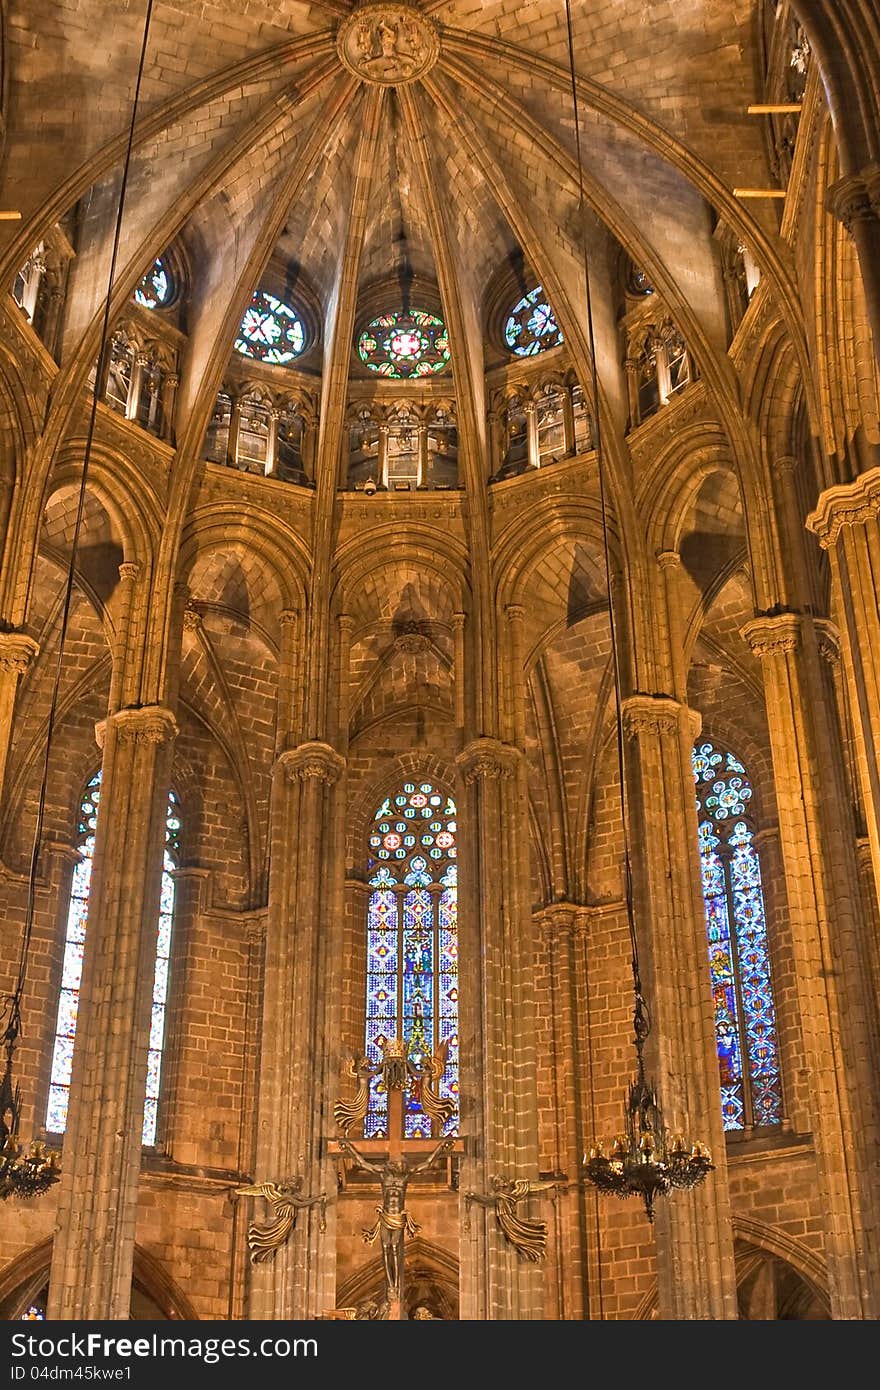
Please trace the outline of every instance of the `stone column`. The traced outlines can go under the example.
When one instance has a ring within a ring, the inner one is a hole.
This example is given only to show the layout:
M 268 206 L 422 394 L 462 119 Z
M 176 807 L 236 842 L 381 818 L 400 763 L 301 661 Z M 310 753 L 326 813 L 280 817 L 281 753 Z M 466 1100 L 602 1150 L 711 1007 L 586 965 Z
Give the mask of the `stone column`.
M 89 911 L 67 1131 L 64 1142 L 47 1315 L 54 1319 L 125 1319 L 129 1317 L 149 1033 L 168 787 L 175 720 L 170 709 L 156 705 L 112 713 L 98 730 L 103 742 L 102 788 L 90 890 Z
M 227 442 L 226 461 L 229 466 L 237 467 L 238 446 L 241 422 L 241 402 L 239 398 L 232 398 L 230 421 Z
M 574 407 L 572 393 L 573 387 L 569 384 L 565 384 L 562 393 L 562 405 L 565 457 L 575 456 L 577 452 L 576 441 Z
M 880 467 L 862 474 L 853 483 L 832 487 L 823 493 L 807 524 L 829 556 L 832 582 L 832 608 L 840 629 L 841 653 L 848 689 L 860 787 L 863 797 L 875 886 L 880 890 Z
M 875 355 L 880 361 L 880 166 L 872 165 L 859 172 L 848 174 L 829 189 L 826 196 L 827 209 L 841 221 L 854 242 L 862 278 L 868 315 L 873 334 Z
M 377 487 L 388 489 L 388 448 L 389 426 L 382 422 L 378 427 L 377 472 Z
M 782 853 L 787 891 L 805 1060 L 811 1088 L 812 1127 L 820 1185 L 832 1312 L 834 1318 L 877 1318 L 880 1314 L 880 1272 L 876 1160 L 878 1140 L 876 1011 L 869 994 L 870 959 L 860 901 L 853 826 L 842 765 L 839 730 L 829 712 L 835 708 L 831 674 L 820 654 L 820 636 L 815 619 L 795 614 L 759 618 L 745 626 L 742 634 L 763 665 Z
M 125 418 L 132 420 L 137 420 L 144 369 L 149 364 L 149 356 L 143 352 L 135 352 L 130 379 L 125 414 Z
M 329 1040 L 324 1037 L 323 1018 L 325 996 L 339 964 L 332 957 L 328 924 L 335 867 L 331 833 L 334 822 L 334 789 L 344 769 L 344 759 L 326 742 L 311 741 L 281 752 L 275 766 L 270 829 L 270 874 L 256 1152 L 256 1180 L 277 1182 L 295 1176 L 303 1177 L 303 1195 L 314 1195 L 325 1189 L 332 1166 L 324 1159 L 322 1137 L 332 1131 L 332 1103 L 336 1096 L 325 1095 L 324 1072 Z M 330 1243 L 319 1231 L 318 1209 L 301 1211 L 293 1235 L 272 1261 L 252 1267 L 250 1316 L 264 1321 L 314 1317 L 333 1305 L 334 1297 Z
M 278 427 L 282 411 L 277 407 L 270 407 L 269 412 L 269 426 L 266 457 L 264 471 L 266 476 L 275 477 L 279 476 L 277 470 L 277 447 Z
M 538 431 L 537 406 L 533 401 L 527 401 L 524 406 L 524 412 L 526 416 L 527 428 L 527 451 L 528 463 L 531 468 L 536 468 L 540 465 Z
M 161 416 L 162 424 L 161 437 L 165 442 L 173 443 L 175 436 L 175 425 L 174 416 L 177 391 L 180 383 L 180 375 L 176 372 L 170 372 L 164 375 L 162 387 L 162 397 Z
M 517 747 L 483 736 L 470 742 L 456 758 L 460 779 L 462 879 L 460 918 L 461 958 L 475 967 L 462 981 L 461 1022 L 462 1091 L 462 1132 L 475 1137 L 462 1174 L 461 1188 L 489 1193 L 491 1176 L 536 1179 L 538 1162 L 531 919 L 527 906 L 528 848 L 524 816 L 526 791 L 524 759 Z M 519 1261 L 515 1249 L 507 1243 L 491 1212 L 473 1209 L 471 1237 L 462 1241 L 462 1317 L 468 1319 L 543 1319 L 544 1313 L 541 1265 Z
M 584 1117 L 589 1117 L 590 1067 L 583 1031 L 587 1008 L 583 996 L 587 975 L 583 956 L 590 909 L 570 903 L 555 903 L 540 912 L 537 923 L 542 932 L 549 969 L 550 992 L 548 1001 L 551 1042 L 550 1056 L 542 1059 L 542 1067 L 550 1074 L 552 1108 L 555 1122 L 554 1151 L 556 1169 L 568 1179 L 568 1191 L 558 1196 L 558 1259 L 563 1277 L 557 1279 L 557 1316 L 564 1321 L 588 1317 L 587 1263 L 594 1267 L 598 1252 L 594 1201 L 579 1179 L 585 1142 L 593 1133 Z M 549 1206 L 541 1214 L 549 1215 Z
M 628 752 L 626 760 L 635 921 L 643 984 L 653 1026 L 646 1054 L 647 1072 L 656 1080 L 667 1127 L 709 1145 L 717 1169 L 693 1192 L 675 1192 L 657 1202 L 658 1315 L 664 1319 L 721 1320 L 737 1318 L 736 1287 L 730 1206 L 708 962 L 705 918 L 698 855 L 698 830 L 691 760 L 693 740 L 700 718 L 673 698 L 636 694 L 624 700 L 622 713 Z
M 429 464 L 428 435 L 428 424 L 420 423 L 417 428 L 417 488 L 427 487 Z
M 39 646 L 33 638 L 20 631 L 0 632 L 0 789 L 4 783 L 6 764 L 12 737 L 14 710 L 19 681 L 39 652 Z
M 456 612 L 452 615 L 454 650 L 454 708 L 455 726 L 460 738 L 463 734 L 466 717 L 465 688 L 465 643 L 466 615 L 462 612 Z
M 122 697 L 123 684 L 126 670 L 125 654 L 129 646 L 132 609 L 140 567 L 136 562 L 123 562 L 119 567 L 119 583 L 116 600 L 115 619 L 115 636 L 110 691 L 108 701 L 108 711 L 115 712 L 123 702 Z

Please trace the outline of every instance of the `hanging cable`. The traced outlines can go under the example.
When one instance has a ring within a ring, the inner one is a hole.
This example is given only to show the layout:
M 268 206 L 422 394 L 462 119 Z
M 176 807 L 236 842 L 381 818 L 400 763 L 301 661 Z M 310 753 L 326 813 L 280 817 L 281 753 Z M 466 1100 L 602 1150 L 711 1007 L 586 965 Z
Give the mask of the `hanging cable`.
M 591 361 L 591 384 L 605 571 L 608 599 L 615 703 L 617 756 L 621 793 L 621 812 L 624 846 L 624 889 L 632 958 L 632 967 L 637 996 L 641 999 L 641 984 L 635 923 L 628 827 L 629 815 L 625 766 L 621 688 L 622 684 L 617 629 L 612 588 L 612 580 L 598 373 L 592 301 L 592 287 L 587 247 L 588 235 L 579 107 L 575 61 L 572 17 L 570 0 L 565 1 L 570 77 L 578 175 L 578 193 L 589 352 Z
M 68 630 L 93 443 L 102 381 L 107 358 L 112 299 L 142 82 L 145 68 L 154 0 L 147 0 L 143 33 L 121 181 L 97 361 L 65 590 L 59 635 L 58 651 L 47 721 L 46 741 L 36 823 L 30 859 L 26 913 L 15 990 L 3 1003 L 8 1016 L 3 1041 L 14 1046 L 21 1029 L 21 1000 L 25 984 L 29 950 L 33 929 L 36 885 L 40 864 L 41 844 L 44 825 L 51 751 L 56 720 L 65 645 Z

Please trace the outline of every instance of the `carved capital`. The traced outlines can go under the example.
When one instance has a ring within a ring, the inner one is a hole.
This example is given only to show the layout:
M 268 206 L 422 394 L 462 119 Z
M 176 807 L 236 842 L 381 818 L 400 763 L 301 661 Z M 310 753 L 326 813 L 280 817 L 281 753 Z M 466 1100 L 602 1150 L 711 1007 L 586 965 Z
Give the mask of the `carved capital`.
M 522 621 L 525 616 L 525 610 L 524 606 L 517 604 L 508 604 L 505 610 L 507 618 L 510 623 L 516 623 Z
M 137 562 L 126 561 L 119 565 L 119 571 L 120 579 L 125 582 L 134 583 L 139 578 L 141 567 Z
M 294 627 L 298 621 L 299 615 L 298 610 L 286 609 L 280 612 L 279 619 L 282 629 Z
M 431 645 L 428 637 L 424 634 L 417 631 L 408 631 L 399 634 L 395 640 L 395 646 L 399 651 L 412 654 L 422 653 L 428 651 Z
M 163 706 L 153 705 L 135 709 L 122 709 L 95 725 L 95 733 L 98 746 L 103 750 L 108 726 L 112 727 L 118 741 L 126 743 L 161 745 L 174 739 L 179 731 L 173 713 Z
M 858 224 L 880 220 L 880 166 L 870 166 L 860 172 L 852 173 L 841 179 L 827 190 L 825 203 L 826 209 L 842 223 L 851 236 Z
M 679 702 L 670 697 L 648 695 L 636 693 L 622 701 L 622 718 L 626 737 L 631 740 L 646 736 L 660 737 L 675 734 L 679 731 L 682 714 L 686 712 L 692 725 L 697 724 L 694 737 L 698 736 L 702 721 L 698 713 L 688 709 Z
M 788 654 L 797 650 L 800 645 L 802 620 L 799 614 L 786 613 L 777 615 L 760 617 L 744 625 L 740 632 L 741 637 L 747 642 L 753 654 L 760 658 L 775 657 Z
M 250 946 L 259 946 L 264 943 L 266 932 L 266 921 L 265 914 L 247 918 L 244 925 L 243 935 L 245 943 Z
M 200 610 L 190 603 L 187 603 L 183 613 L 183 626 L 185 630 L 192 631 L 198 630 L 202 622 L 202 616 Z
M 831 549 L 836 543 L 842 528 L 863 526 L 880 516 L 880 468 L 874 468 L 862 474 L 851 483 L 833 486 L 822 493 L 817 508 L 807 517 L 806 526 L 816 534 L 823 549 Z
M 0 671 L 22 675 L 39 653 L 39 644 L 32 638 L 21 632 L 2 632 L 0 636 Z
M 586 933 L 591 917 L 591 909 L 585 906 L 566 902 L 551 903 L 535 915 L 535 921 L 544 935 L 549 939 L 572 938 Z
M 798 460 L 794 456 L 788 455 L 777 458 L 772 465 L 772 471 L 779 476 L 782 477 L 793 475 L 796 471 L 798 466 Z
M 839 664 L 841 656 L 841 647 L 839 629 L 830 619 L 816 618 L 814 622 L 818 648 L 821 656 L 832 666 Z
M 346 765 L 344 759 L 329 744 L 318 741 L 311 741 L 299 745 L 280 754 L 276 764 L 287 780 L 305 782 L 315 779 L 329 786 L 335 784 L 343 774 Z
M 513 746 L 492 738 L 484 737 L 472 741 L 456 756 L 456 763 L 466 785 L 470 785 L 479 779 L 489 778 L 509 780 L 515 775 L 521 759 L 521 753 Z
M 666 550 L 656 552 L 656 558 L 659 568 L 664 571 L 669 570 L 678 571 L 681 567 L 681 558 L 679 552 L 675 550 Z

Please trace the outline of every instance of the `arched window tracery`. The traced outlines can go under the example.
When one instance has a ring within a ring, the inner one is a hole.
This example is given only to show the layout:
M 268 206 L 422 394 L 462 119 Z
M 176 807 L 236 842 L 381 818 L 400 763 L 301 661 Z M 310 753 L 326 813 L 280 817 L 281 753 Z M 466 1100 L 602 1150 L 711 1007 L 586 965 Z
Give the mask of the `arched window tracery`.
M 242 320 L 234 345 L 237 353 L 271 365 L 283 365 L 300 356 L 306 347 L 306 329 L 296 310 L 265 290 L 256 290 Z
M 81 802 L 78 826 L 79 863 L 75 866 L 71 885 L 46 1118 L 46 1130 L 61 1135 L 66 1129 L 92 870 L 102 774 L 99 770 L 88 784 Z M 180 822 L 178 802 L 173 792 L 169 792 L 166 815 L 166 829 L 154 974 L 142 1142 L 146 1146 L 155 1145 L 165 1036 L 169 962 L 175 891 L 173 872 L 178 867 Z
M 506 319 L 504 330 L 505 344 L 516 356 L 530 357 L 563 344 L 563 335 L 543 288 L 539 285 L 521 297 L 512 307 Z
M 372 320 L 357 338 L 357 350 L 360 361 L 373 372 L 390 379 L 422 378 L 444 371 L 451 361 L 447 329 L 441 317 L 425 310 L 414 308 L 385 313 Z
M 458 1132 L 458 979 L 456 806 L 450 797 L 428 780 L 404 783 L 378 807 L 370 831 L 368 845 L 369 898 L 367 928 L 366 1052 L 371 1061 L 380 1061 L 382 1040 L 400 1036 L 410 1043 L 410 1055 L 417 1059 L 430 1057 L 441 1042 L 448 1042 L 448 1064 L 438 1090 L 457 1107 L 442 1132 Z M 378 1081 L 373 1080 L 363 1136 L 384 1137 L 387 1133 L 387 1098 Z M 431 1136 L 431 1122 L 414 1095 L 407 1093 L 404 1118 L 406 1138 Z
M 750 809 L 752 789 L 745 766 L 733 755 L 705 741 L 694 748 L 692 759 L 697 798 L 702 886 L 705 905 L 711 982 L 720 1073 L 723 1125 L 728 1132 L 780 1124 L 784 1114 L 778 1044 L 760 860 Z
M 135 301 L 144 308 L 150 309 L 167 306 L 174 296 L 175 287 L 173 278 L 166 262 L 162 257 L 157 257 L 142 279 L 134 293 Z

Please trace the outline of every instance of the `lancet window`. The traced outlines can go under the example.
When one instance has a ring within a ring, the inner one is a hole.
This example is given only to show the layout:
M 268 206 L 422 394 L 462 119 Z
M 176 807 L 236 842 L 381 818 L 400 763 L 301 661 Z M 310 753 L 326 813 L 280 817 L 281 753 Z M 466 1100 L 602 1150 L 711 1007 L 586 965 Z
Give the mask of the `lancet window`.
M 458 1132 L 458 974 L 456 809 L 452 799 L 432 782 L 406 782 L 377 808 L 369 833 L 368 868 L 371 891 L 368 904 L 367 937 L 366 1052 L 371 1061 L 380 1061 L 382 1041 L 394 1037 L 406 1039 L 416 1063 L 431 1056 L 441 1042 L 448 1042 L 448 1063 L 438 1089 L 441 1095 L 455 1101 L 456 1110 L 444 1127 L 444 1133 Z M 364 1126 L 364 1137 L 384 1137 L 387 1133 L 387 1096 L 374 1079 Z M 430 1137 L 431 1123 L 414 1094 L 407 1092 L 404 1129 L 407 1137 Z
M 101 774 L 99 770 L 88 784 L 81 803 L 78 825 L 78 845 L 80 858 L 74 870 L 70 895 L 46 1119 L 46 1131 L 60 1134 L 66 1130 L 79 1000 L 98 812 L 101 793 Z M 142 1136 L 143 1145 L 155 1145 L 165 1036 L 169 963 L 175 892 L 173 872 L 178 867 L 180 822 L 178 802 L 173 792 L 169 792 L 166 816 L 166 829 L 159 917 L 157 930 L 147 1077 Z
M 759 850 L 750 811 L 753 794 L 746 768 L 734 755 L 704 741 L 693 750 L 693 771 L 696 784 L 702 885 L 706 915 L 710 973 L 720 1074 L 723 1124 L 727 1131 L 741 1131 L 779 1124 L 784 1115 L 773 989 Z

